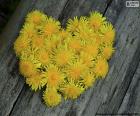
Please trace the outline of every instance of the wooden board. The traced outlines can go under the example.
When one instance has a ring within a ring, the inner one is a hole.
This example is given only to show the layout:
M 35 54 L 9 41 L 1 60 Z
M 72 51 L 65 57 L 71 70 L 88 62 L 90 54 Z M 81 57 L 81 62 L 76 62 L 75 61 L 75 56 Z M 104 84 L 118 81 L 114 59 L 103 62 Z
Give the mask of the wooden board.
M 8 21 L 8 20 L 14 11 L 20 0 L 0 0 L 0 34 L 5 25 Z
M 107 114 L 109 115 L 117 113 L 140 113 L 140 96 L 139 92 L 140 88 L 140 64 L 139 66 L 140 57 L 140 8 L 126 8 L 125 3 L 126 0 L 60 0 L 22 0 L 13 16 L 5 28 L 0 36 L 1 40 L 0 45 L 0 105 L 0 116 L 90 116 Z M 95 10 L 99 11 L 105 15 L 109 21 L 110 21 L 114 24 L 116 31 L 116 41 L 115 45 L 116 51 L 113 57 L 110 62 L 110 70 L 107 76 L 104 80 L 97 80 L 94 86 L 88 90 L 83 94 L 77 100 L 73 101 L 63 101 L 63 103 L 58 106 L 54 108 L 49 108 L 45 106 L 41 98 L 42 95 L 41 92 L 35 92 L 31 91 L 19 73 L 18 68 L 18 62 L 15 56 L 13 49 L 13 44 L 24 21 L 24 18 L 28 12 L 33 9 L 37 9 L 41 10 L 47 14 L 52 16 L 61 21 L 62 25 L 65 25 L 67 19 L 71 17 L 84 15 L 88 15 L 90 11 Z

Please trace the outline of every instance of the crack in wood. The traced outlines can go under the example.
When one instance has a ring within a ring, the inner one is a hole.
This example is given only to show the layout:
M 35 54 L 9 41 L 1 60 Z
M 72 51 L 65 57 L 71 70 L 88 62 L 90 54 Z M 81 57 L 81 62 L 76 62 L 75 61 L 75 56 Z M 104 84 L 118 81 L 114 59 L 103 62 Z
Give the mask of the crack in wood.
M 104 17 L 106 15 L 104 14 L 108 11 L 107 10 L 113 1 L 114 0 L 108 0 L 107 3 L 107 5 L 103 14 Z
M 7 116 L 11 116 L 12 113 L 17 102 L 22 93 L 23 89 L 24 91 L 25 85 L 24 87 L 25 83 L 23 86 L 23 87 L 18 95 L 16 100 L 14 101 L 13 106 L 11 109 L 12 110 L 8 113 L 10 114 L 7 114 Z

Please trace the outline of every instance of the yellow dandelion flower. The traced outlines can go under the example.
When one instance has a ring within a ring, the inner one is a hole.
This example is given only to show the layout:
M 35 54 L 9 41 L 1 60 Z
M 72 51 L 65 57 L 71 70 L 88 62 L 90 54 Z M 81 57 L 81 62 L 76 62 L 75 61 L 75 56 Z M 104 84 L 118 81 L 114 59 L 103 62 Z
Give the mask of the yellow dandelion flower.
M 82 31 L 82 29 L 87 29 L 89 29 L 85 27 L 89 27 L 88 22 L 88 21 L 87 17 L 81 16 L 83 17 L 80 17 L 79 21 L 79 25 L 77 29 L 76 27 L 76 31 Z M 86 31 L 88 30 L 84 30 Z
M 94 43 L 99 46 L 101 43 L 102 45 L 102 41 L 101 34 L 98 32 L 95 33 L 95 32 L 91 34 L 90 33 L 90 38 L 95 41 L 92 42 L 94 42 L 93 45 Z
M 90 38 L 91 40 L 90 35 L 93 33 L 95 33 L 91 30 L 90 30 L 88 26 L 83 27 L 85 26 L 82 27 L 81 25 L 80 28 L 79 27 L 75 33 L 74 33 L 76 37 L 77 37 L 82 40 L 87 40 L 87 42 Z
M 29 23 L 25 23 L 22 30 L 19 32 L 23 35 L 28 36 L 28 38 L 30 38 L 36 34 L 37 33 L 35 29 L 35 26 L 33 24 Z
M 69 65 L 67 70 L 68 78 L 76 81 L 80 79 L 82 74 L 83 74 L 83 72 L 86 68 L 84 64 L 82 62 L 78 61 L 74 63 L 72 63 Z
M 47 86 L 49 87 L 53 87 L 57 88 L 64 80 L 64 76 L 63 75 L 58 68 L 54 65 L 49 65 L 51 66 L 48 66 L 46 74 L 45 74 L 47 78 Z
M 99 30 L 100 28 L 104 23 L 106 19 L 107 18 L 103 17 L 103 15 L 98 12 L 91 12 L 90 14 L 89 21 L 89 25 L 96 30 Z
M 83 52 L 80 54 L 80 58 L 85 66 L 90 67 L 92 67 L 93 63 L 93 61 L 92 63 L 93 57 L 87 53 Z
M 50 19 L 49 17 L 45 25 L 44 26 L 43 30 L 45 35 L 48 36 L 52 36 L 52 35 L 57 33 L 58 31 L 59 33 L 60 26 L 60 22 L 59 21 L 55 21 L 54 19 L 50 17 Z
M 35 57 L 34 56 L 35 52 L 36 54 L 36 50 L 32 49 L 31 49 L 30 45 L 29 48 L 25 50 L 24 49 L 24 53 L 23 51 L 21 55 L 20 53 L 20 60 L 27 61 L 27 60 L 33 63 L 34 64 L 34 62 L 33 62 Z
M 57 106 L 61 101 L 61 96 L 62 95 L 58 94 L 57 90 L 53 88 L 49 88 L 48 90 L 47 88 L 43 95 L 43 97 L 45 104 L 51 107 Z
M 88 24 L 88 21 L 86 17 L 81 17 L 79 20 L 79 25 L 75 32 L 74 31 L 74 35 L 78 37 L 80 39 L 86 40 L 85 39 L 89 40 L 90 39 L 90 35 L 95 32 L 91 29 L 90 28 Z
M 67 42 L 69 46 L 69 48 L 76 51 L 80 51 L 82 47 L 81 42 L 79 39 L 73 38 L 75 39 L 69 39 Z
M 49 53 L 44 50 L 41 50 L 37 55 L 38 60 L 44 65 L 48 65 L 49 61 L 50 61 L 49 57 Z
M 88 26 L 88 18 L 84 16 L 81 16 L 79 20 L 79 27 L 78 28 L 82 27 L 85 26 L 83 27 Z
M 108 64 L 106 60 L 102 58 L 99 58 L 96 63 L 94 69 L 94 73 L 95 71 L 96 76 L 103 77 L 105 77 L 108 72 L 109 68 Z
M 46 83 L 45 84 L 46 80 L 45 82 L 46 78 L 42 76 L 43 75 L 37 72 L 36 74 L 32 75 L 28 78 L 26 78 L 26 83 L 30 86 L 32 90 L 37 91 L 35 90 L 40 90 L 42 86 L 43 87 Z
M 45 48 L 45 42 L 44 38 L 40 37 L 36 35 L 32 38 L 32 42 L 31 40 L 32 44 L 32 47 L 35 48 L 41 48 L 41 50 L 44 46 Z
M 86 45 L 83 49 L 83 51 L 93 57 L 96 57 L 98 54 L 98 45 L 96 44 L 92 45 L 94 44 L 90 44 Z
M 79 25 L 79 22 L 78 17 L 74 17 L 74 19 L 69 19 L 67 25 L 67 31 L 69 32 L 73 32 L 71 33 L 75 32 Z
M 45 43 L 45 48 L 50 52 L 54 49 L 56 48 L 59 43 L 60 38 L 56 36 L 52 36 L 51 38 L 46 38 Z
M 23 39 L 20 35 L 15 42 L 14 45 L 14 49 L 16 53 L 16 55 L 19 55 L 23 52 L 21 51 L 25 51 L 24 50 L 29 48 L 29 43 L 28 39 L 24 38 Z
M 110 59 L 114 51 L 114 48 L 111 46 L 106 46 L 103 48 L 103 52 L 102 53 L 104 58 L 108 60 L 109 59 Z
M 34 64 L 33 63 L 29 61 L 25 61 L 21 60 L 19 63 L 19 69 L 21 74 L 25 77 L 30 77 L 32 75 L 36 74 L 36 70 Z
M 115 37 L 115 30 L 112 25 L 111 23 L 107 23 L 103 25 L 100 30 L 101 30 L 101 32 L 103 35 L 103 41 L 106 43 L 112 43 L 114 41 Z
M 57 49 L 54 57 L 56 57 L 54 59 L 57 65 L 59 66 L 63 66 L 69 63 L 74 57 L 72 56 L 74 56 L 72 51 L 68 49 L 66 48 L 68 47 L 64 47 L 64 49 L 62 46 L 61 48 Z
M 72 81 L 69 82 L 65 84 L 64 84 L 62 88 L 60 88 L 60 92 L 61 90 L 63 94 L 65 99 L 75 99 L 80 96 L 80 94 L 85 90 L 83 88 L 76 84 Z
M 64 40 L 70 36 L 69 32 L 63 29 L 59 32 L 59 34 L 62 39 L 63 40 Z
M 95 79 L 94 74 L 93 74 L 87 73 L 89 74 L 84 75 L 81 81 L 84 85 L 85 87 L 83 88 L 87 88 L 92 86 L 95 81 Z
M 41 22 L 46 20 L 46 16 L 41 12 L 37 10 L 31 12 L 27 15 L 26 20 L 28 23 L 32 23 L 36 25 L 41 24 L 39 23 L 43 23 Z
M 62 65 L 60 66 L 67 64 L 70 59 L 71 58 L 70 53 L 69 53 L 65 51 L 61 52 L 56 55 L 56 60 L 55 60 L 57 64 Z

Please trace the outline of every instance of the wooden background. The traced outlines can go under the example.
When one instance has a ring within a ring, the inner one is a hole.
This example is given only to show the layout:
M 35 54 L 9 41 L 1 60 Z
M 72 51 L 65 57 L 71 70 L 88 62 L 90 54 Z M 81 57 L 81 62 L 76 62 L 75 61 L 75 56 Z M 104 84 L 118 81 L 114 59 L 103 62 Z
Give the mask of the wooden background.
M 0 0 L 0 32 L 1 34 L 2 30 L 10 18 L 16 8 L 16 7 L 20 1 L 21 0 Z
M 136 8 L 127 8 L 125 5 L 126 0 L 21 0 L 16 10 L 6 26 L 0 36 L 0 116 L 96 116 L 102 116 L 106 114 L 106 116 L 110 116 L 120 114 L 120 116 L 126 114 L 125 116 L 131 116 L 136 115 L 140 116 L 140 7 Z M 15 56 L 13 48 L 13 43 L 18 35 L 24 21 L 24 18 L 29 11 L 34 9 L 38 9 L 51 16 L 52 16 L 61 21 L 64 26 L 68 18 L 75 16 L 88 15 L 90 11 L 94 10 L 98 11 L 102 13 L 106 16 L 108 20 L 112 22 L 115 27 L 116 31 L 116 40 L 115 45 L 116 51 L 111 60 L 110 61 L 110 70 L 106 78 L 102 80 L 97 80 L 95 85 L 90 89 L 80 96 L 77 100 L 73 101 L 64 101 L 58 106 L 54 108 L 49 108 L 44 105 L 41 96 L 42 96 L 41 92 L 34 92 L 29 89 L 22 77 L 19 73 L 18 68 L 18 62 Z

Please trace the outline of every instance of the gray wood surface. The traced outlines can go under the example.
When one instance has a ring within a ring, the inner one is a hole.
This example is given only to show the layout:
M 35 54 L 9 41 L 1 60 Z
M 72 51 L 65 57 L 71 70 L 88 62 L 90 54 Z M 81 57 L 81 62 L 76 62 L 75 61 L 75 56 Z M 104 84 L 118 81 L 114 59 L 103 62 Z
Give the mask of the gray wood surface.
M 140 116 L 140 96 L 139 92 L 140 88 L 140 48 L 140 8 L 125 8 L 125 0 L 59 0 L 22 0 L 13 16 L 5 28 L 0 36 L 0 95 L 0 116 L 91 116 L 107 114 L 110 115 L 114 113 L 139 113 Z M 19 75 L 18 68 L 18 62 L 15 56 L 13 49 L 13 44 L 23 23 L 25 17 L 28 12 L 33 9 L 37 9 L 41 10 L 47 14 L 54 17 L 62 22 L 64 26 L 68 18 L 75 16 L 88 15 L 91 10 L 95 10 L 99 11 L 105 15 L 109 21 L 110 21 L 114 24 L 116 31 L 116 40 L 115 45 L 116 51 L 114 55 L 110 61 L 110 70 L 107 76 L 104 80 L 97 80 L 94 86 L 88 90 L 83 94 L 77 100 L 73 101 L 63 101 L 63 103 L 58 106 L 54 108 L 50 108 L 46 107 L 41 99 L 41 92 L 35 92 L 31 91 L 29 87 L 25 84 L 23 78 Z

